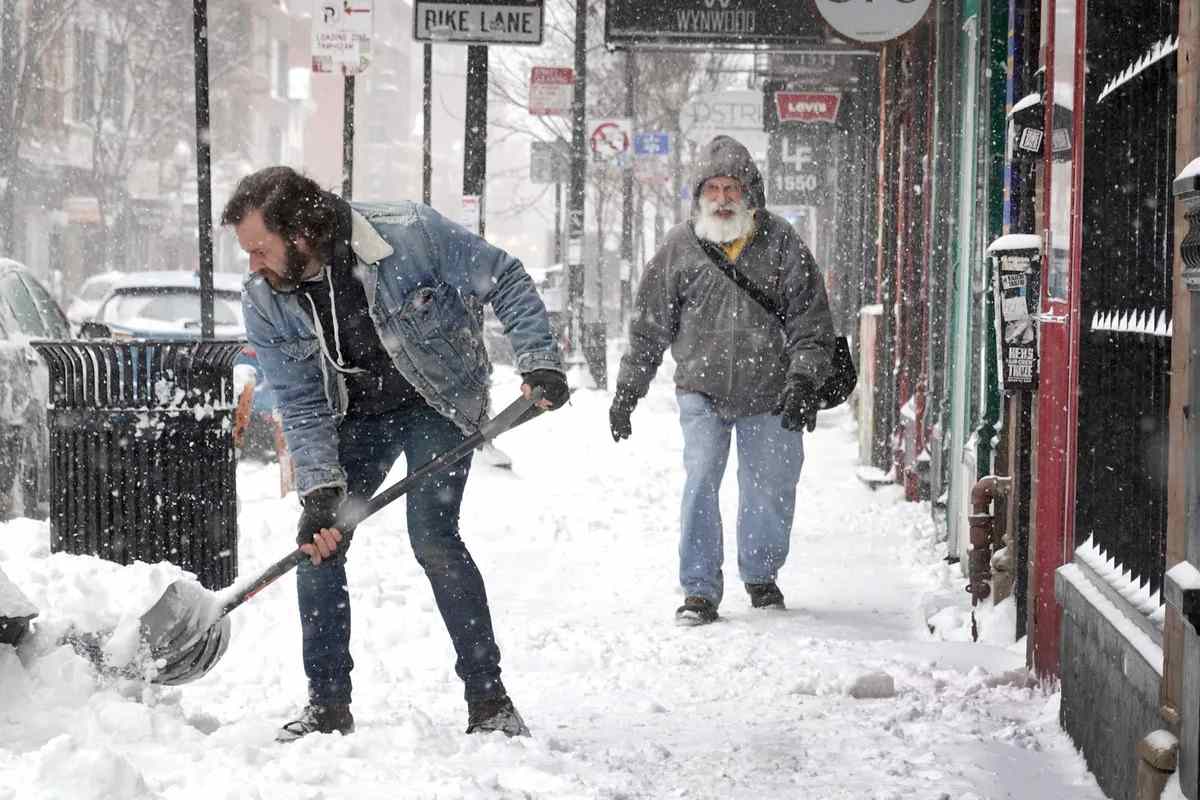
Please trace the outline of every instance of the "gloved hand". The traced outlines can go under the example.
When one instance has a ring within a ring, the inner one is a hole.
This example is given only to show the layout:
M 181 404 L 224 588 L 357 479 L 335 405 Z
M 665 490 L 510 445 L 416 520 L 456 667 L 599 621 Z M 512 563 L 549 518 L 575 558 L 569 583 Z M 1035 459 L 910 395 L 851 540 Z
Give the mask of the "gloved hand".
M 631 420 L 631 414 L 637 403 L 637 398 L 631 393 L 618 387 L 609 411 L 610 423 L 610 431 L 615 443 L 632 436 Z
M 552 410 L 559 408 L 569 400 L 570 393 L 565 375 L 555 370 L 547 369 L 536 369 L 522 374 L 523 384 L 529 386 L 531 390 L 535 388 L 541 388 L 543 392 L 543 400 L 538 403 L 544 402 L 549 404 L 542 407 Z
M 344 501 L 344 491 L 339 487 L 322 487 L 312 491 L 302 498 L 303 511 L 298 523 L 296 539 L 298 545 L 313 545 L 314 537 L 320 530 L 337 527 L 337 514 Z M 353 531 L 342 530 L 343 539 L 349 538 Z
M 810 432 L 815 429 L 818 407 L 816 388 L 808 378 L 800 376 L 793 376 L 788 379 L 773 413 L 781 415 L 781 424 L 784 429 L 798 432 L 803 428 Z

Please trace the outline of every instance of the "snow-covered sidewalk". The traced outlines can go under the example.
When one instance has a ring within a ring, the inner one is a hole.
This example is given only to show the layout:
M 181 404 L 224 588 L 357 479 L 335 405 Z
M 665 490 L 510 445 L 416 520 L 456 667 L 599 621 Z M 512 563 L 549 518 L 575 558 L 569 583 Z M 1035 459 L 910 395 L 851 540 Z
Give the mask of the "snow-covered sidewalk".
M 0 798 L 461 798 L 955 798 L 1103 798 L 1057 721 L 1058 695 L 1027 681 L 1020 647 L 964 642 L 961 624 L 931 636 L 923 613 L 932 601 L 966 604 L 963 579 L 942 561 L 926 504 L 905 504 L 894 486 L 873 492 L 857 481 L 853 422 L 845 410 L 824 414 L 807 447 L 791 556 L 779 580 L 789 611 L 752 611 L 737 579 L 733 531 L 727 523 L 726 596 L 718 625 L 675 628 L 680 438 L 670 383 L 659 381 L 633 415 L 634 438 L 616 446 L 607 431 L 607 394 L 580 390 L 570 405 L 499 440 L 515 462 L 511 472 L 475 462 L 463 513 L 462 532 L 486 579 L 508 687 L 535 736 L 529 740 L 465 736 L 465 711 L 449 641 L 407 542 L 402 502 L 361 526 L 350 554 L 356 734 L 312 737 L 284 746 L 273 743 L 274 730 L 305 701 L 293 580 L 287 577 L 234 613 L 234 639 L 222 662 L 203 680 L 178 688 L 98 683 L 90 666 L 67 649 L 44 646 L 66 623 L 136 617 L 176 573 L 166 565 L 122 568 L 85 558 L 49 554 L 46 524 L 21 519 L 0 527 L 0 566 L 42 611 L 37 649 L 0 646 Z M 279 499 L 276 467 L 245 463 L 239 467 L 241 570 L 253 574 L 288 551 L 299 506 L 293 495 Z M 894 678 L 894 697 L 855 700 L 850 689 L 860 676 L 881 670 Z M 499 374 L 496 407 L 516 395 L 517 379 Z M 732 457 L 724 497 L 731 510 L 737 491 Z M 961 610 L 950 607 L 938 619 L 952 622 Z

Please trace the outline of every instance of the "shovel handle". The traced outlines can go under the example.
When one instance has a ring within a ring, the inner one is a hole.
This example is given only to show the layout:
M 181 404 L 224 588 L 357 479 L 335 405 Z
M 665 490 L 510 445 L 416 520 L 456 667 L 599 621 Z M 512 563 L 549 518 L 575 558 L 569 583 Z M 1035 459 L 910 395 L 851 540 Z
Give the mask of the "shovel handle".
M 446 469 L 461 461 L 485 442 L 541 414 L 543 410 L 535 405 L 542 397 L 541 388 L 534 388 L 530 398 L 520 397 L 494 417 L 483 424 L 478 431 L 450 450 L 409 473 L 405 478 L 378 493 L 365 502 L 344 504 L 336 526 L 345 529 L 354 528 L 369 517 L 407 492 L 419 481 L 430 474 Z M 223 605 L 218 619 L 226 615 L 310 557 L 307 553 L 299 548 L 273 564 Z

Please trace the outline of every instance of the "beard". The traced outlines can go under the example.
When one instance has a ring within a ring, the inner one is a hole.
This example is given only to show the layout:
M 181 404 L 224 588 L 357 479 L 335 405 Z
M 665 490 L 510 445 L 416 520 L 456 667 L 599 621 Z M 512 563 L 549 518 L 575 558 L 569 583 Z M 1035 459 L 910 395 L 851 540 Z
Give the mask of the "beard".
M 744 196 L 736 202 L 712 201 L 700 196 L 699 205 L 694 221 L 695 232 L 698 237 L 720 244 L 727 244 L 743 237 L 753 230 L 754 212 L 749 206 L 748 199 Z M 727 218 L 719 216 L 716 212 L 724 210 L 733 211 L 732 215 Z
M 301 249 L 294 241 L 285 240 L 285 255 L 286 259 L 283 276 L 277 275 L 268 270 L 263 271 L 264 277 L 273 290 L 282 293 L 291 293 L 296 291 L 302 284 L 312 256 L 306 251 Z

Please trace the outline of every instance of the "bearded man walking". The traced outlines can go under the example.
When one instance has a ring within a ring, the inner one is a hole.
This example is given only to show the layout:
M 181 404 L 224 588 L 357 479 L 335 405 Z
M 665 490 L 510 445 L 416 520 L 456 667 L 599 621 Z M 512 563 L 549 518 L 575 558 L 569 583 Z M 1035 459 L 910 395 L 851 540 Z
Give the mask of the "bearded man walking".
M 632 435 L 631 412 L 647 391 L 669 345 L 677 365 L 674 377 L 684 444 L 685 482 L 682 499 L 679 579 L 686 599 L 676 612 L 677 625 L 702 625 L 716 621 L 723 594 L 723 532 L 718 496 L 729 453 L 732 431 L 737 433 L 739 502 L 737 520 L 738 569 L 753 608 L 784 608 L 784 597 L 775 580 L 788 555 L 797 486 L 804 458 L 803 433 L 815 429 L 819 387 L 830 371 L 835 338 L 824 282 L 811 254 L 789 222 L 766 210 L 762 178 L 747 149 L 732 137 L 718 136 L 704 148 L 693 171 L 693 220 L 675 227 L 644 270 L 610 412 L 610 428 L 615 442 Z

